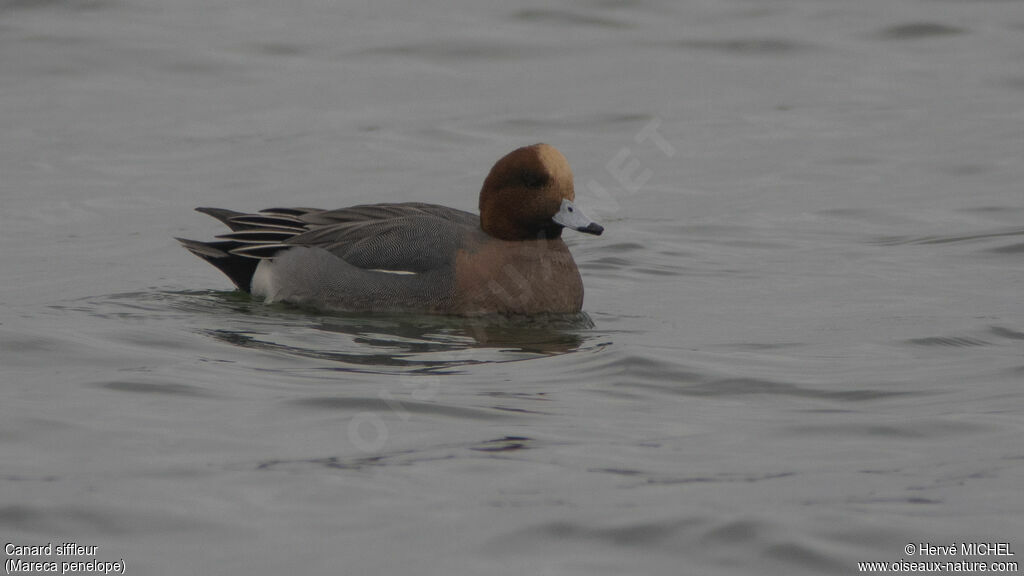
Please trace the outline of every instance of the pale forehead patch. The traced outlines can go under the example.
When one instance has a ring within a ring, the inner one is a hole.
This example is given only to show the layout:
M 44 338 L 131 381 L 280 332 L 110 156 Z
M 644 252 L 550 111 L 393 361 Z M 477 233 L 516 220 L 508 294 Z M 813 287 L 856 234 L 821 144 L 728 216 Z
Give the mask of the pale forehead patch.
M 568 161 L 558 149 L 550 145 L 541 143 L 536 145 L 536 151 L 538 159 L 543 166 L 548 170 L 555 182 L 564 185 L 571 185 L 573 180 L 573 174 L 569 165 Z

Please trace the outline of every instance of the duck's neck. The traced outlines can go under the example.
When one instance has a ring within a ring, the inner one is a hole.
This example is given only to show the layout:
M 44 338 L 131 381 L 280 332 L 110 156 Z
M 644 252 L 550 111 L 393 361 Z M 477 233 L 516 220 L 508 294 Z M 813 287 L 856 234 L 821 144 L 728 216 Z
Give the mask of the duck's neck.
M 541 241 L 552 240 L 561 238 L 563 227 L 553 223 L 548 226 L 534 229 L 508 226 L 494 225 L 482 225 L 482 229 L 489 235 L 502 240 L 511 241 Z

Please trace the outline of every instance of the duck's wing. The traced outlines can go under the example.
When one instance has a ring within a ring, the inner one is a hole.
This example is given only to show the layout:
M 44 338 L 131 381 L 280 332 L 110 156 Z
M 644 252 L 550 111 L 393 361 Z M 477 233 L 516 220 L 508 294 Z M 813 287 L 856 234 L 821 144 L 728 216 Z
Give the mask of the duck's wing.
M 208 243 L 179 239 L 186 248 L 226 272 L 241 289 L 246 290 L 258 259 L 272 258 L 280 252 L 296 245 L 321 248 L 359 268 L 381 272 L 420 273 L 452 265 L 456 251 L 466 236 L 479 229 L 479 218 L 475 214 L 442 206 L 422 203 L 399 203 L 363 205 L 329 211 L 312 208 L 273 208 L 250 214 L 215 208 L 196 208 L 201 212 L 215 217 L 231 229 L 231 233 L 218 236 L 219 241 Z
M 267 209 L 260 213 L 272 213 L 289 214 L 307 223 L 313 227 L 349 223 L 365 223 L 421 216 L 430 216 L 460 224 L 475 226 L 479 226 L 479 218 L 476 214 L 440 205 L 415 202 L 406 203 L 390 203 L 359 205 L 335 210 L 291 209 Z
M 356 267 L 376 271 L 400 273 L 421 273 L 454 265 L 456 252 L 472 229 L 469 225 L 429 214 L 421 214 L 366 221 L 351 221 L 315 227 L 307 232 L 293 236 L 282 242 L 284 246 L 304 246 L 317 247 L 327 251 Z M 478 220 L 473 226 L 479 227 Z

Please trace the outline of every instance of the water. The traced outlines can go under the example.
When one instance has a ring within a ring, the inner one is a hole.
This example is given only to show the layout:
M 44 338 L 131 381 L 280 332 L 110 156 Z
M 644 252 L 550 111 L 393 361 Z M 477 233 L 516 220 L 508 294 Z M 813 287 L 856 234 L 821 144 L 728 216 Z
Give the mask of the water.
M 73 542 L 100 547 L 77 560 L 125 561 L 128 574 L 650 574 L 855 573 L 857 561 L 935 560 L 903 549 L 909 543 L 1008 542 L 1019 555 L 1022 530 L 1024 287 L 1024 73 L 1024 10 L 1014 1 L 562 2 L 547 8 L 461 0 L 356 4 L 19 0 L 0 2 L 0 259 L 0 540 L 20 545 Z M 176 245 L 171 236 L 209 238 L 220 226 L 190 209 L 201 204 L 250 210 L 279 205 L 339 206 L 378 201 L 428 201 L 474 210 L 480 182 L 493 161 L 514 147 L 538 141 L 558 145 L 573 165 L 580 205 L 607 228 L 605 235 L 568 237 L 588 290 L 582 316 L 510 321 L 351 315 L 324 316 L 255 302 L 230 291 L 226 278 Z

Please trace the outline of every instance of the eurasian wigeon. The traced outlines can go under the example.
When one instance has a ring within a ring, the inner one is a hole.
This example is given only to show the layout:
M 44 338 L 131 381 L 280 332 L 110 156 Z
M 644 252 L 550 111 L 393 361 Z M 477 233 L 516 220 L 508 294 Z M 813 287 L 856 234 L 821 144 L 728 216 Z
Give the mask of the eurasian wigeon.
M 480 216 L 448 207 L 423 203 L 369 204 L 328 211 L 308 208 L 273 208 L 250 214 L 215 208 L 197 208 L 221 221 L 233 231 L 210 243 L 178 238 L 184 247 L 223 271 L 239 289 L 271 302 L 284 302 L 321 310 L 403 312 L 464 315 L 505 314 L 570 313 L 581 311 L 584 290 L 579 271 L 561 236 L 564 227 L 599 236 L 604 230 L 576 208 L 572 173 L 566 158 L 554 147 L 541 143 L 515 150 L 497 161 L 484 181 L 479 198 Z

